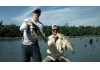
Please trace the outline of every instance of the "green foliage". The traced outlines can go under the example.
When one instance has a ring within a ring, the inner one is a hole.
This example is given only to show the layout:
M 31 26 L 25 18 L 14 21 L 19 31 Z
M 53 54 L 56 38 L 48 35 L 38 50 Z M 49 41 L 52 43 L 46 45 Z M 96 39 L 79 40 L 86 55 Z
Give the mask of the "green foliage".
M 2 26 L 3 22 L 3 20 L 0 21 L 0 26 Z
M 59 32 L 67 36 L 81 36 L 92 35 L 96 35 L 94 36 L 100 35 L 100 26 L 95 27 L 93 26 L 81 26 L 77 27 L 73 26 L 68 26 L 64 25 L 66 26 L 58 26 Z M 46 26 L 46 32 L 45 30 L 46 36 L 49 36 L 51 33 L 51 26 Z
M 91 35 L 100 35 L 100 26 L 95 27 L 93 26 L 81 26 L 77 27 L 73 26 L 69 26 L 65 25 L 66 26 L 58 26 L 59 32 L 65 35 L 70 36 L 78 36 Z M 0 25 L 0 37 L 22 37 L 22 33 L 19 29 L 19 26 L 17 26 L 13 24 L 9 25 Z M 52 26 L 45 26 L 45 30 L 43 31 L 45 31 L 45 35 L 48 36 L 50 36 L 52 32 L 51 27 Z
M 22 36 L 22 32 L 19 30 L 19 26 L 17 26 L 13 24 L 14 25 L 10 24 L 12 25 L 4 25 L 0 26 L 0 37 L 21 37 Z

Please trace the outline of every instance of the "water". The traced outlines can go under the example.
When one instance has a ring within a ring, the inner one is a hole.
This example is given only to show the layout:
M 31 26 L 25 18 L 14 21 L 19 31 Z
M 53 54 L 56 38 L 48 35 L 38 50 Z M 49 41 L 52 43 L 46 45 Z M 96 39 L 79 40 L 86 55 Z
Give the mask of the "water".
M 100 37 L 96 38 L 98 37 L 78 37 L 74 38 L 70 38 L 71 43 L 72 43 L 76 50 L 76 53 L 74 54 L 71 53 L 71 51 L 65 51 L 65 56 L 66 56 L 73 62 L 99 62 L 100 60 Z M 21 39 L 11 39 L 7 40 L 0 40 L 0 62 L 19 62 L 23 61 L 22 52 L 21 43 Z M 41 51 L 42 59 L 44 59 L 47 55 L 46 51 L 47 49 L 47 44 L 45 42 L 41 41 L 39 41 L 40 51 Z M 89 44 L 89 40 L 92 39 L 93 41 L 93 43 L 91 44 Z M 33 59 L 30 60 L 33 61 Z

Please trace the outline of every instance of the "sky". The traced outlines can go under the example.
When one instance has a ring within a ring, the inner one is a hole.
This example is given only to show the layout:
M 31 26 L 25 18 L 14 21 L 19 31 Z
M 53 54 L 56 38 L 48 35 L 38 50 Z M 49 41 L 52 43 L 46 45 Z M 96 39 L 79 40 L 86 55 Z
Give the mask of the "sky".
M 36 8 L 40 8 L 42 12 L 40 17 L 40 21 L 45 25 L 54 25 L 52 24 L 60 25 L 64 25 L 68 24 L 68 26 L 84 26 L 82 25 L 87 26 L 100 26 L 100 6 L 36 6 L 38 7 L 34 6 L 0 6 L 0 20 L 3 20 L 3 24 L 6 25 L 12 24 L 12 23 L 17 25 L 20 26 L 26 18 L 31 18 L 32 16 L 32 11 Z

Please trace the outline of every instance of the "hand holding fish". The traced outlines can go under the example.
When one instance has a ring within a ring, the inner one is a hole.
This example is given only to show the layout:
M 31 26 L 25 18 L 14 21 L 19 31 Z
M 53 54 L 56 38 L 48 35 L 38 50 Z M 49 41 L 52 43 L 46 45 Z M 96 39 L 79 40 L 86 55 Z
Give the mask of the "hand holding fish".
M 33 23 L 29 22 L 25 24 L 31 29 L 33 28 L 32 24 Z
M 30 26 L 28 27 L 32 29 L 32 33 L 36 35 L 38 39 L 40 39 L 41 41 L 41 39 L 45 41 L 46 43 L 48 39 L 42 34 L 40 30 L 36 24 L 32 22 L 28 22 L 27 25 L 28 26 Z
M 57 41 L 59 37 L 57 35 L 53 35 L 53 38 L 55 39 L 55 43 Z

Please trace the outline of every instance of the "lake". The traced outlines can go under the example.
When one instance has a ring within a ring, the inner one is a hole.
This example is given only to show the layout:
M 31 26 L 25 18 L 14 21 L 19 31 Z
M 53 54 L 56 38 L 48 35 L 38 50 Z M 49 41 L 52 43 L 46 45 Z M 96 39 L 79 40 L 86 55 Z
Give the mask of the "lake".
M 65 53 L 65 57 L 66 56 L 73 62 L 99 62 L 100 60 L 100 37 L 74 37 L 72 38 L 71 36 L 70 40 L 74 47 L 75 47 L 76 51 L 76 53 L 74 54 L 71 53 L 71 51 L 67 51 L 66 49 Z M 8 39 L 6 40 L 0 40 L 0 62 L 22 62 L 23 60 L 22 54 L 21 39 Z M 40 51 L 41 51 L 42 59 L 44 59 L 47 55 L 46 50 L 47 52 L 47 43 L 43 42 L 44 41 L 39 41 Z M 92 43 L 88 43 L 90 42 L 91 39 L 92 41 Z M 33 59 L 30 60 L 33 61 Z

